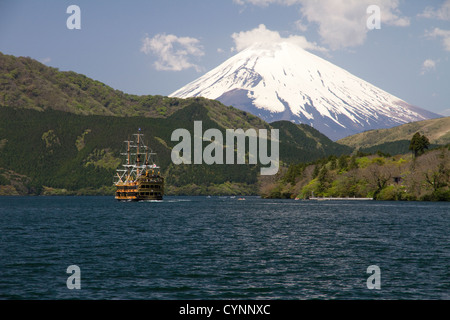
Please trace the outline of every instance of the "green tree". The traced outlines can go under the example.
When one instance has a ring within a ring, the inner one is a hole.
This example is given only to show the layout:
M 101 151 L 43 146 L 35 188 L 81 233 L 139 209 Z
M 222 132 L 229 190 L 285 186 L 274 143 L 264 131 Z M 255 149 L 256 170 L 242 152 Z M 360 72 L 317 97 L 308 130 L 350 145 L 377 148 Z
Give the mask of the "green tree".
M 347 170 L 348 168 L 348 162 L 347 157 L 349 156 L 343 155 L 339 157 L 338 162 L 338 168 L 341 170 Z
M 321 167 L 320 164 L 317 163 L 314 167 L 313 173 L 312 177 L 313 175 L 313 179 L 317 177 L 319 175 Z
M 421 135 L 418 131 L 412 138 L 410 143 L 409 150 L 413 152 L 415 158 L 419 156 L 425 152 L 425 149 L 429 149 L 428 148 L 430 144 L 429 140 L 425 135 Z
M 0 174 L 0 186 L 3 185 L 10 185 L 10 181 L 4 177 L 4 176 Z
M 350 170 L 354 169 L 358 169 L 359 166 L 358 165 L 356 161 L 356 155 L 354 155 L 350 158 L 350 162 L 348 166 L 348 167 Z
M 320 170 L 320 171 L 317 178 L 319 184 L 318 187 L 317 191 L 320 193 L 324 193 L 329 186 L 328 168 L 327 170 L 326 166 L 323 166 Z
M 330 170 L 335 170 L 337 167 L 337 157 L 335 156 L 330 156 Z
M 440 162 L 436 167 L 429 169 L 425 173 L 425 181 L 432 189 L 435 194 L 439 189 L 444 188 L 450 185 L 450 170 L 448 166 L 448 161 L 445 155 L 444 149 L 439 156 Z

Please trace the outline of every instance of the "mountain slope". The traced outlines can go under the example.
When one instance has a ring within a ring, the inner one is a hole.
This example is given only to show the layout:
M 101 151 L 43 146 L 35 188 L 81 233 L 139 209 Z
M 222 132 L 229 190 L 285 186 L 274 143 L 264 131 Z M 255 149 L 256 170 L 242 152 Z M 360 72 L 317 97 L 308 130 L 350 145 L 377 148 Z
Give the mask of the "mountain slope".
M 158 95 L 153 96 L 149 95 L 140 96 L 127 94 L 80 74 L 71 71 L 63 72 L 55 68 L 49 67 L 33 59 L 26 57 L 17 57 L 10 55 L 5 55 L 0 52 L 0 107 L 9 107 L 38 110 L 38 111 L 57 110 L 82 115 L 102 115 L 124 117 L 138 116 L 154 118 L 166 118 L 178 111 L 196 102 L 207 108 L 209 113 L 220 125 L 245 129 L 249 127 L 258 128 L 265 128 L 269 125 L 256 117 L 235 108 L 226 107 L 218 101 L 201 98 L 183 99 L 166 97 Z
M 175 166 L 171 161 L 171 150 L 177 142 L 171 141 L 171 134 L 175 129 L 184 128 L 193 133 L 193 122 L 197 120 L 202 121 L 203 129 L 217 128 L 225 135 L 225 129 L 211 117 L 208 109 L 198 103 L 193 103 L 167 118 L 119 117 L 90 115 L 86 116 L 60 111 L 50 110 L 43 112 L 5 107 L 0 108 L 0 196 L 3 188 L 22 194 L 40 194 L 48 188 L 65 189 L 69 193 L 79 192 L 83 194 L 100 190 L 111 193 L 112 179 L 115 170 L 120 163 L 119 155 L 128 136 L 140 128 L 145 135 L 145 140 L 156 154 L 165 176 L 168 192 L 178 194 L 214 194 L 222 192 L 240 194 L 247 193 L 258 194 L 257 179 L 259 168 L 254 165 L 183 165 Z M 283 163 L 291 163 L 299 161 L 312 161 L 333 153 L 343 154 L 351 152 L 351 148 L 334 143 L 309 126 L 304 128 L 286 122 L 291 128 L 287 129 L 281 124 L 276 125 L 280 130 L 280 158 Z M 203 148 L 210 143 L 205 140 Z
M 427 136 L 431 144 L 442 145 L 450 144 L 450 117 L 446 117 L 444 118 L 434 119 L 410 123 L 388 129 L 373 130 L 361 133 L 344 138 L 338 141 L 338 143 L 357 149 L 361 149 L 374 147 L 378 145 L 400 141 L 410 141 L 413 135 L 418 132 Z
M 307 125 L 297 124 L 287 121 L 278 121 L 270 124 L 273 128 L 280 130 L 280 158 L 286 163 L 310 162 L 313 159 L 318 159 L 326 157 L 330 155 L 335 155 L 350 154 L 354 149 L 334 142 L 324 135 L 315 129 Z
M 183 101 L 179 99 L 168 99 L 161 96 L 142 96 L 130 95 L 114 89 L 104 84 L 72 71 L 62 72 L 55 68 L 49 67 L 33 59 L 26 57 L 17 57 L 0 53 L 0 106 L 13 106 L 17 108 L 35 109 L 40 111 L 49 110 L 57 110 L 86 115 L 94 115 L 135 116 L 139 115 L 143 116 L 160 117 L 169 115 L 179 108 Z
M 295 125 L 288 122 L 271 125 L 251 114 L 233 107 L 228 107 L 217 101 L 199 97 L 186 99 L 172 98 L 160 96 L 133 96 L 111 88 L 86 76 L 72 72 L 61 72 L 29 58 L 19 58 L 0 54 L 0 194 L 19 194 L 48 192 L 46 188 L 66 189 L 70 193 L 77 192 L 84 193 L 96 190 L 110 191 L 114 170 L 118 165 L 121 142 L 141 127 L 150 145 L 157 152 L 161 167 L 165 169 L 169 191 L 173 193 L 196 194 L 213 194 L 225 191 L 239 193 L 257 192 L 258 166 L 218 165 L 214 166 L 200 165 L 172 165 L 170 156 L 171 148 L 177 143 L 171 141 L 171 133 L 177 128 L 187 128 L 192 134 L 194 120 L 203 121 L 203 130 L 216 127 L 225 135 L 225 129 L 280 129 L 280 160 L 284 163 L 303 161 L 308 162 L 332 154 L 350 153 L 352 148 L 335 143 L 316 130 L 306 125 Z
M 438 115 L 413 106 L 357 77 L 319 57 L 314 55 L 291 43 L 284 42 L 268 45 L 256 45 L 244 50 L 198 79 L 171 94 L 170 96 L 183 98 L 200 96 L 217 100 L 254 114 L 269 122 L 284 120 L 311 125 L 334 140 L 370 129 L 386 128 L 410 122 L 440 117 Z

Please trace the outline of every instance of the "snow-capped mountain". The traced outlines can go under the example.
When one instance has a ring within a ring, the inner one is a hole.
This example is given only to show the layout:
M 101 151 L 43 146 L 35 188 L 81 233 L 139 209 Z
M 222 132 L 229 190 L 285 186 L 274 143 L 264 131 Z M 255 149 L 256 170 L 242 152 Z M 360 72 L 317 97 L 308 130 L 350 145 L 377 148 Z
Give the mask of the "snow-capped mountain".
M 242 51 L 229 59 L 222 64 L 191 83 L 171 94 L 170 96 L 183 98 L 199 96 L 220 101 L 226 105 L 230 105 L 258 116 L 268 122 L 287 120 L 297 123 L 309 124 L 332 139 L 336 140 L 353 134 L 372 129 L 387 128 L 410 122 L 440 117 L 438 115 L 413 106 L 357 77 L 325 60 L 308 52 L 296 45 L 288 42 L 269 44 L 257 44 Z

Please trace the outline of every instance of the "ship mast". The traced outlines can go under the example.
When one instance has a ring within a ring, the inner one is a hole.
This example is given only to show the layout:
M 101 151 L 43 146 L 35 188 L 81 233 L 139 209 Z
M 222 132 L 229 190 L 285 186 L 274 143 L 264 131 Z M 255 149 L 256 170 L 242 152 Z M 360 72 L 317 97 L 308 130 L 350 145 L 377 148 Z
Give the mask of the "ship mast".
M 128 138 L 127 145 L 127 176 L 126 180 L 127 182 L 130 178 L 130 163 L 131 155 L 130 142 L 130 138 Z
M 126 140 L 127 144 L 127 165 L 130 165 L 130 155 L 131 157 L 130 152 L 131 152 L 130 147 L 130 142 L 129 138 L 127 142 Z
M 136 153 L 137 155 L 136 160 L 137 168 L 136 173 L 137 171 L 137 176 L 139 176 L 140 162 L 140 134 L 137 134 L 137 153 Z M 140 129 L 139 130 L 140 132 Z
M 153 158 L 154 153 L 152 151 L 145 143 L 143 137 L 139 130 L 138 134 L 133 134 L 132 138 L 129 137 L 127 141 L 123 141 L 126 143 L 126 152 L 120 154 L 127 157 L 122 165 L 123 169 L 117 169 L 117 177 L 119 178 L 118 182 L 127 183 L 135 181 L 144 173 L 150 168 L 157 170 L 160 168 L 156 165 Z

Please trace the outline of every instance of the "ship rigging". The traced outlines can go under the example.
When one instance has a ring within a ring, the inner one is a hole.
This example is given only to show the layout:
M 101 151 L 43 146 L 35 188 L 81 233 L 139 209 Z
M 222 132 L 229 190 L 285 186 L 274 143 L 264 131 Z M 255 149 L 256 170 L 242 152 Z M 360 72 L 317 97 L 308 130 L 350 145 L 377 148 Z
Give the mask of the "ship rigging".
M 138 134 L 133 134 L 133 139 L 129 139 L 125 141 L 126 151 L 120 154 L 124 157 L 124 161 L 120 168 L 116 170 L 116 174 L 114 183 L 116 187 L 115 199 L 122 201 L 141 201 L 162 200 L 164 195 L 164 179 L 161 175 L 160 171 L 160 167 L 156 164 L 154 159 L 156 155 L 144 142 L 143 135 L 139 130 Z

